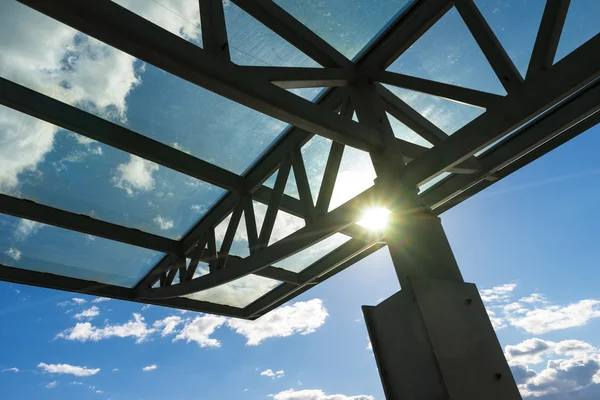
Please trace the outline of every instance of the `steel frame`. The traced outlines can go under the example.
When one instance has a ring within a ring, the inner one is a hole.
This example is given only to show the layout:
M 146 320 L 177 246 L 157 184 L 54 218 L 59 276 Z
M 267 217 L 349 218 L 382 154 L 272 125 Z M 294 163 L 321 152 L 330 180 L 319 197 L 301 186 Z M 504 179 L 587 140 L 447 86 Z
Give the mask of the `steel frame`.
M 292 125 L 258 162 L 240 176 L 5 79 L 0 79 L 1 104 L 225 189 L 229 191 L 180 241 L 176 241 L 13 197 L 0 194 L 0 212 L 163 252 L 166 256 L 133 288 L 124 288 L 0 265 L 0 276 L 2 280 L 244 318 L 255 319 L 385 246 L 385 237 L 366 231 L 355 224 L 365 207 L 390 204 L 405 195 L 408 206 L 431 210 L 436 216 L 596 124 L 600 118 L 600 36 L 596 36 L 556 64 L 552 64 L 569 1 L 548 1 L 525 79 L 521 76 L 472 0 L 418 0 L 402 13 L 358 59 L 352 62 L 270 0 L 231 0 L 237 5 L 325 68 L 239 67 L 230 61 L 221 0 L 200 0 L 204 49 L 197 47 L 108 0 L 89 2 L 74 0 L 18 0 L 24 4 L 187 81 Z M 508 94 L 501 96 L 385 71 L 388 66 L 454 5 L 459 12 Z M 450 137 L 380 84 L 398 86 L 486 109 L 486 112 Z M 374 186 L 338 208 L 327 212 L 345 145 L 370 152 L 379 177 Z M 283 283 L 243 309 L 187 299 L 181 296 L 224 284 L 249 274 L 272 278 Z M 333 141 L 318 199 L 313 202 L 300 149 L 314 135 L 321 135 Z M 353 238 L 298 274 L 272 265 L 338 232 Z M 278 209 L 305 219 L 307 226 L 275 243 L 268 245 Z M 429 149 L 394 137 L 387 119 L 386 110 L 434 146 Z M 228 255 L 243 211 L 248 232 L 250 255 L 246 259 Z M 325 86 L 331 88 L 312 104 L 284 89 Z M 253 199 L 269 206 L 261 231 L 257 231 L 252 204 Z M 231 219 L 221 247 L 216 249 L 214 228 L 231 213 Z M 299 200 L 283 193 L 288 174 L 293 172 L 299 191 Z M 418 195 L 416 188 L 445 172 L 452 174 Z M 195 269 L 200 261 L 209 263 L 210 274 L 194 278 Z M 262 184 L 276 170 L 280 170 L 273 190 Z M 356 108 L 359 123 L 350 119 Z M 396 183 L 398 190 L 385 190 Z M 179 283 L 173 283 L 178 272 Z

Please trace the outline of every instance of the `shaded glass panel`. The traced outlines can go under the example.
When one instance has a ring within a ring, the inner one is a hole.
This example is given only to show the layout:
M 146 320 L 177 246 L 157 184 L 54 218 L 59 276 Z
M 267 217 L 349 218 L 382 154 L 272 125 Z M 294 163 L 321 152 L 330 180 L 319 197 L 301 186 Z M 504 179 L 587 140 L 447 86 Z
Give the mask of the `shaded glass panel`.
M 299 196 L 298 189 L 293 168 L 292 168 L 289 173 L 287 183 L 286 181 L 286 186 L 284 190 L 284 194 L 299 199 Z
M 434 185 L 443 180 L 450 175 L 452 174 L 448 172 L 444 172 L 419 187 L 419 194 L 425 191 Z
M 422 93 L 385 85 L 391 91 L 402 100 L 443 131 L 449 135 L 452 134 L 485 112 L 485 110 L 480 108 L 452 101 L 442 98 Z
M 294 272 L 299 272 L 305 269 L 351 239 L 351 238 L 341 233 L 337 233 L 297 253 L 285 259 L 278 262 L 275 266 Z
M 304 227 L 305 223 L 304 219 L 295 216 L 281 210 L 278 210 L 273 229 L 268 245 L 270 245 L 286 237 Z M 253 202 L 257 227 L 259 235 L 265 218 L 268 206 L 262 203 L 257 202 Z
M 600 2 L 595 0 L 573 0 L 570 4 L 555 58 L 554 62 L 557 62 L 579 47 L 584 43 L 599 33 L 600 33 Z
M 203 89 L 74 30 L 17 2 L 10 1 L 3 4 L 0 16 L 0 73 L 2 77 L 102 117 L 236 173 L 241 173 L 281 134 L 286 124 Z
M 301 148 L 301 152 L 305 167 L 313 201 L 316 204 L 322 183 L 326 165 L 332 142 L 328 139 L 321 136 L 315 135 Z
M 262 66 L 319 67 L 317 63 L 299 50 L 234 4 L 229 1 L 224 8 L 231 58 L 234 63 L 242 65 Z
M 371 159 L 368 153 L 346 145 L 342 158 L 338 175 L 335 183 L 329 208 L 330 211 L 336 208 L 373 186 L 376 175 Z
M 431 80 L 503 95 L 506 93 L 469 30 L 455 8 L 452 8 L 388 68 L 389 71 Z
M 225 284 L 206 290 L 196 293 L 184 296 L 190 299 L 243 308 L 267 293 L 281 283 L 279 281 L 254 275 L 248 275 L 246 276 Z M 198 265 L 198 277 L 208 273 L 208 267 Z
M 6 215 L 0 213 L 0 264 L 31 270 L 126 287 L 133 287 L 155 264 L 164 254 L 157 252 L 93 236 Z
M 112 0 L 116 3 L 168 31 L 185 39 L 199 46 L 202 46 L 202 39 L 200 17 L 199 3 L 195 0 Z
M 206 211 L 223 194 L 224 190 L 130 154 L 57 127 L 6 107 L 0 106 L 0 187 L 0 193 L 16 196 L 61 209 L 175 239 L 180 238 Z
M 388 113 L 386 113 L 391 126 L 395 136 L 400 139 L 428 148 L 432 147 L 431 143 L 430 143 L 422 137 L 415 133 L 414 131 L 398 120 L 395 117 Z
M 400 13 L 413 1 L 407 0 L 380 0 L 376 1 L 340 0 L 321 1 L 317 0 L 300 1 L 290 0 L 274 0 L 277 4 L 330 44 L 346 57 L 352 59 L 368 44 Z
M 232 244 L 230 249 L 229 254 L 241 257 L 247 257 L 249 254 L 249 246 L 244 212 L 241 213 L 241 218 L 237 227 Z M 220 251 L 222 243 L 233 214 L 229 214 L 215 229 L 215 236 L 217 249 Z
M 525 77 L 533 49 L 546 2 L 542 0 L 533 1 L 531 0 L 514 0 L 509 2 L 498 0 L 474 0 L 477 6 L 520 73 Z

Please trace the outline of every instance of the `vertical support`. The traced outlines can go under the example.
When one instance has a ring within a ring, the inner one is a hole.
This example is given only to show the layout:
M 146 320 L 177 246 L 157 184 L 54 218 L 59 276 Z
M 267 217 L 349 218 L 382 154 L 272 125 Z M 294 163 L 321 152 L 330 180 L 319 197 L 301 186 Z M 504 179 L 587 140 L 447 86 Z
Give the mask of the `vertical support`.
M 226 26 L 222 0 L 199 0 L 202 35 L 203 49 L 228 61 L 230 60 L 230 57 Z
M 371 155 L 378 178 L 376 185 L 385 205 L 392 213 L 384 234 L 402 290 L 374 307 L 362 307 L 387 400 L 519 400 L 521 397 L 476 287 L 464 282 L 439 218 L 420 205 L 417 195 L 417 188 L 403 184 L 404 158 L 398 147 L 376 87 L 373 83 L 358 82 L 351 88 L 352 100 L 360 122 L 378 130 L 385 148 Z

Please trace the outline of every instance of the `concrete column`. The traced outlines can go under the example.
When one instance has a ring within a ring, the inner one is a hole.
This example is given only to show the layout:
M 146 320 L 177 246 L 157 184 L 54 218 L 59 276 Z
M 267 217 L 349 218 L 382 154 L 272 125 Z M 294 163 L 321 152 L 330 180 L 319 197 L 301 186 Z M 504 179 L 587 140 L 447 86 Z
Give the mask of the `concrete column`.
M 363 311 L 387 400 L 521 400 L 520 394 L 475 285 L 464 282 L 439 218 L 420 206 L 416 188 L 407 187 L 402 183 L 403 158 L 398 148 L 375 86 L 367 82 L 356 82 L 349 90 L 359 121 L 378 129 L 386 146 L 378 153 L 372 153 L 371 157 L 378 176 L 376 184 L 383 204 L 392 212 L 385 237 L 402 290 L 376 306 L 364 306 Z

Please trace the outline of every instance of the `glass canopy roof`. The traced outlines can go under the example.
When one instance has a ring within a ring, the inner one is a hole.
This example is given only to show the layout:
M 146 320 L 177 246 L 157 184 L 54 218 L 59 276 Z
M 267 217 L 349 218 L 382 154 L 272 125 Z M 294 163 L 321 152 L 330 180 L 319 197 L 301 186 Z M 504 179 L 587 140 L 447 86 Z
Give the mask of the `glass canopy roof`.
M 419 201 L 437 215 L 556 146 L 548 141 L 596 120 L 585 100 L 596 88 L 593 53 L 598 49 L 600 7 L 596 1 L 576 1 L 563 11 L 542 1 L 391 1 L 222 1 L 213 9 L 201 10 L 196 0 L 119 0 L 101 5 L 68 0 L 64 3 L 0 0 L 0 279 L 15 280 L 12 268 L 30 271 L 16 280 L 70 290 L 89 291 L 90 281 L 102 284 L 103 295 L 118 295 L 133 300 L 251 318 L 256 317 L 385 245 L 384 232 L 370 232 L 355 223 L 366 208 L 382 204 L 371 154 L 382 149 L 381 135 L 389 131 L 404 162 L 403 182 L 419 191 Z M 376 98 L 364 98 L 361 85 L 372 85 Z M 36 271 L 74 279 L 63 284 Z M 365 114 L 366 103 L 378 114 L 377 119 Z

